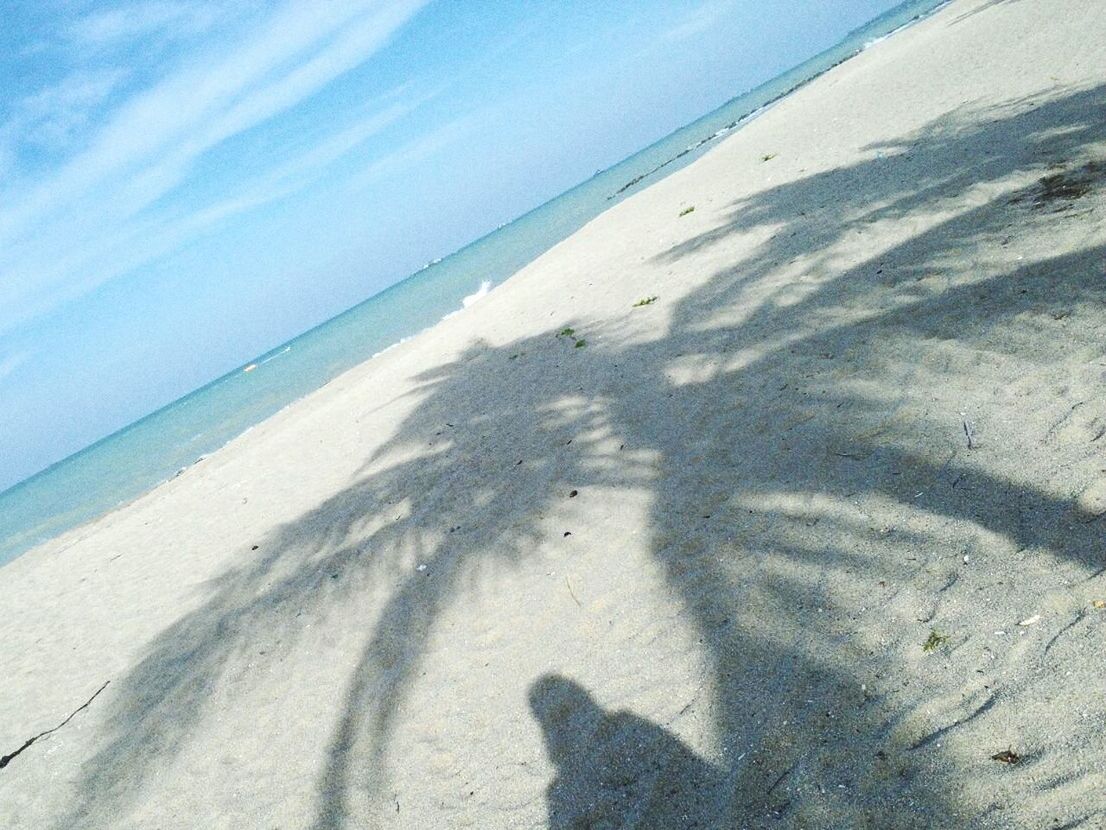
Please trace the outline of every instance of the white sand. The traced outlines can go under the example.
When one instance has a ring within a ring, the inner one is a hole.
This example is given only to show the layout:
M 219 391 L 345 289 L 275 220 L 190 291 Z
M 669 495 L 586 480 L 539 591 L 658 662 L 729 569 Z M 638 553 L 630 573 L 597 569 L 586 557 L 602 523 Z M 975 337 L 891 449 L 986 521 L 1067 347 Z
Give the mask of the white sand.
M 608 212 L 461 314 L 330 384 L 130 506 L 38 548 L 0 571 L 0 755 L 59 723 L 109 680 L 89 706 L 0 768 L 0 826 L 15 828 L 865 827 L 1086 828 L 1106 827 L 1106 611 L 1094 607 L 1106 594 L 1106 260 L 1106 19 L 1100 0 L 961 0 L 802 89 L 694 164 Z M 554 334 L 569 325 L 586 347 Z M 1010 749 L 1018 764 L 991 759 Z

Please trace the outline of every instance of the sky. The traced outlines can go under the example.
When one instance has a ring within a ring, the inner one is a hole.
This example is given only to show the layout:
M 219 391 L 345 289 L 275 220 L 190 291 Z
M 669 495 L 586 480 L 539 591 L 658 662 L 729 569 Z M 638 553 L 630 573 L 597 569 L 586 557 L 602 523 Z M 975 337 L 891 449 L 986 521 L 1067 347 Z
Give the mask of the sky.
M 130 0 L 5 0 L 0 22 L 0 491 L 301 333 L 560 193 L 740 94 L 836 43 L 848 32 L 896 4 L 896 0 L 419 0 Z

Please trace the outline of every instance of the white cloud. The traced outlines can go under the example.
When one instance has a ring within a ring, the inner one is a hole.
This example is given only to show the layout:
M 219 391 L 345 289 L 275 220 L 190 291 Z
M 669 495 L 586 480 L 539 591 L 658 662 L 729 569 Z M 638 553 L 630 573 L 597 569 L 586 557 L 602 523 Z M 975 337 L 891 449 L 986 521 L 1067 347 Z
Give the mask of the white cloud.
M 4 355 L 0 355 L 0 384 L 19 367 L 27 361 L 31 356 L 31 352 L 25 351 L 12 354 Z
M 142 261 L 141 251 L 159 252 L 181 235 L 182 230 L 163 226 L 160 239 L 145 239 L 132 251 L 118 253 L 151 226 L 139 213 L 186 181 L 197 161 L 212 148 L 291 109 L 372 56 L 423 4 L 424 0 L 303 3 L 293 0 L 278 8 L 234 44 L 215 45 L 194 53 L 160 81 L 124 101 L 92 136 L 84 149 L 27 189 L 8 188 L 0 197 L 0 306 L 0 331 L 91 289 Z M 398 114 L 393 109 L 324 140 L 286 170 L 275 170 L 250 192 L 181 220 L 182 228 L 196 228 L 281 195 L 297 175 L 335 160 Z M 86 102 L 113 89 L 105 73 L 98 88 L 71 80 L 71 99 Z M 101 38 L 130 36 L 134 32 L 106 17 L 93 28 Z M 156 4 L 162 17 L 150 13 L 146 21 L 168 19 L 168 4 Z
M 9 134 L 18 133 L 25 143 L 63 150 L 81 129 L 88 125 L 92 113 L 99 107 L 127 76 L 127 70 L 112 68 L 74 72 L 55 85 L 43 89 L 23 99 L 18 105 L 14 123 L 9 128 Z
M 413 108 L 411 104 L 395 104 L 368 116 L 334 134 L 300 154 L 274 167 L 256 180 L 244 191 L 232 197 L 212 204 L 173 224 L 176 232 L 187 235 L 204 230 L 226 219 L 291 195 L 310 183 L 319 172 L 352 152 L 382 130 L 399 119 Z
M 348 179 L 345 185 L 351 190 L 358 190 L 384 175 L 423 160 L 435 154 L 448 145 L 462 138 L 476 127 L 476 117 L 471 115 L 462 117 L 447 123 L 411 141 L 385 156 L 372 161 Z
M 48 116 L 57 110 L 77 106 L 85 107 L 97 105 L 112 91 L 127 74 L 126 70 L 106 68 L 97 70 L 77 72 L 68 76 L 56 85 L 46 88 L 24 99 L 22 103 L 23 108 L 29 112 L 41 116 Z
M 98 10 L 76 20 L 66 31 L 68 37 L 82 46 L 105 47 L 157 33 L 177 38 L 197 35 L 208 29 L 228 11 L 222 4 L 207 2 L 168 2 L 164 0 L 151 0 L 147 2 L 132 3 L 125 6 Z
M 662 36 L 662 40 L 673 41 L 681 41 L 690 39 L 702 34 L 716 25 L 730 10 L 733 4 L 731 0 L 709 0 L 700 5 L 686 18 L 666 31 Z

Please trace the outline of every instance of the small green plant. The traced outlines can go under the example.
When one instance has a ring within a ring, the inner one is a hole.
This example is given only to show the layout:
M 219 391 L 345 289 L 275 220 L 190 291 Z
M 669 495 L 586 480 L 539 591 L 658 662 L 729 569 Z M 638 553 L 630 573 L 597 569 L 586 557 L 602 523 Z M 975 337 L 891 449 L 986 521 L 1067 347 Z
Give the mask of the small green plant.
M 678 216 L 681 217 L 685 216 L 695 211 L 695 206 L 689 206 L 679 212 Z
M 566 327 L 557 333 L 555 337 L 572 337 L 575 333 L 574 328 Z
M 636 308 L 650 305 L 656 302 L 658 298 L 656 295 L 643 298 L 634 303 L 632 307 Z
M 582 348 L 587 345 L 586 340 L 582 339 L 575 340 L 574 348 Z
M 928 653 L 932 653 L 942 646 L 947 643 L 949 639 L 948 635 L 940 633 L 935 629 L 931 629 L 928 637 L 922 646 L 923 652 Z

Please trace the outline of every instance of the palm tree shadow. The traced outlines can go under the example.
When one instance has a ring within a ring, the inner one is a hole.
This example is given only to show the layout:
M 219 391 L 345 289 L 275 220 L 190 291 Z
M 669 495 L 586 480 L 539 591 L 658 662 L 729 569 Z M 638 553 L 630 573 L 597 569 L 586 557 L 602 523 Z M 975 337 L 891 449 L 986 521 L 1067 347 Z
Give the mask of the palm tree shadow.
M 992 691 L 977 683 L 932 719 L 921 718 L 926 667 L 911 663 L 926 629 L 955 603 L 943 549 L 995 543 L 1053 558 L 1074 577 L 1101 569 L 1100 528 L 1073 515 L 1069 499 L 981 464 L 960 441 L 960 423 L 925 409 L 901 384 L 923 368 L 911 355 L 945 355 L 937 374 L 953 380 L 979 368 L 958 360 L 959 351 L 1002 353 L 1030 369 L 1051 359 L 1030 349 L 1059 310 L 1084 327 L 1051 344 L 1057 355 L 1102 341 L 1102 246 L 1000 269 L 959 285 L 924 283 L 952 258 L 993 246 L 1017 223 L 1050 222 L 1000 191 L 984 203 L 907 235 L 889 250 L 841 269 L 832 251 L 854 224 L 913 217 L 981 182 L 1012 182 L 1013 193 L 1034 187 L 1045 158 L 1076 157 L 1095 141 L 1103 109 L 1103 87 L 954 123 L 948 119 L 904 140 L 911 158 L 877 158 L 794 182 L 741 201 L 724 224 L 665 254 L 670 260 L 693 255 L 765 225 L 784 229 L 678 302 L 664 338 L 643 342 L 617 322 L 566 321 L 588 334 L 588 348 L 574 351 L 550 331 L 508 345 L 473 344 L 453 362 L 418 378 L 410 413 L 346 488 L 275 531 L 246 562 L 211 586 L 204 601 L 154 640 L 140 664 L 114 683 L 108 731 L 79 781 L 77 802 L 59 826 L 109 826 L 143 796 L 156 774 L 189 746 L 260 637 L 276 641 L 269 659 L 294 652 L 309 623 L 365 595 L 384 594 L 365 619 L 366 635 L 349 672 L 316 782 L 314 828 L 362 825 L 388 788 L 388 757 L 402 707 L 416 682 L 436 623 L 472 581 L 522 568 L 550 535 L 544 516 L 570 492 L 593 487 L 649 493 L 649 548 L 708 656 L 702 707 L 716 734 L 720 756 L 706 762 L 671 733 L 632 715 L 604 713 L 582 687 L 555 675 L 533 684 L 530 701 L 558 775 L 549 793 L 551 827 L 572 826 L 601 802 L 594 827 L 647 815 L 653 826 L 718 826 L 783 818 L 810 826 L 932 827 L 961 812 L 956 769 L 932 737 L 993 712 Z M 993 134 L 1020 152 L 954 165 L 949 161 Z M 808 255 L 812 279 L 800 293 L 777 277 L 798 250 Z M 849 194 L 838 224 L 813 214 L 826 191 Z M 1072 423 L 1093 433 L 1104 413 L 1091 402 Z M 736 324 L 719 312 L 738 309 Z M 996 369 L 984 381 L 1005 382 Z M 912 629 L 895 620 L 913 614 Z
M 983 0 L 977 7 L 961 14 L 953 21 L 954 25 L 960 23 L 974 16 L 997 6 L 1010 4 L 1020 2 L 1020 0 Z

